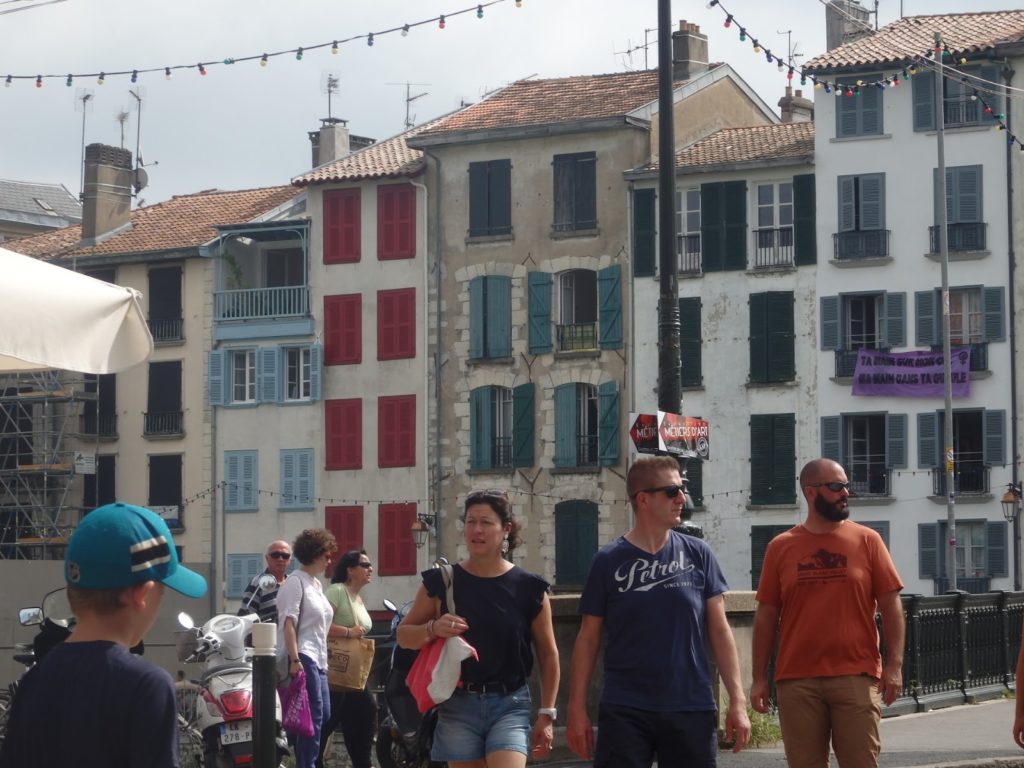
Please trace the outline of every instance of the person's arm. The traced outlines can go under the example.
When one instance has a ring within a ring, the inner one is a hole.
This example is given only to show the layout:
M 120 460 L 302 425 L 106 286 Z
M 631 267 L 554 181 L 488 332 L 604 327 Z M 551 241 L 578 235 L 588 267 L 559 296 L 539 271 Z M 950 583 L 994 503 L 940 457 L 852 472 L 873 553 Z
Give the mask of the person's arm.
M 400 647 L 415 650 L 420 648 L 437 635 L 434 631 L 435 617 L 439 609 L 440 601 L 429 596 L 424 585 L 420 585 L 412 605 L 396 630 L 396 638 Z
M 746 709 L 746 698 L 743 690 L 737 650 L 734 637 L 726 616 L 724 597 L 720 594 L 706 600 L 706 620 L 709 642 L 720 677 L 725 686 L 729 701 L 725 724 L 725 739 L 733 742 L 732 750 L 738 753 L 747 743 L 750 736 L 751 725 Z
M 584 614 L 581 618 L 581 625 L 572 652 L 570 686 L 566 735 L 568 743 L 573 752 L 586 761 L 592 759 L 594 750 L 594 731 L 586 709 L 586 699 L 591 679 L 601 645 L 604 617 Z
M 290 676 L 296 673 L 301 668 L 301 664 L 298 653 L 297 644 L 296 620 L 293 617 L 289 616 L 285 618 L 283 628 L 283 634 L 285 645 L 289 660 L 288 671 Z
M 558 651 L 553 629 L 551 602 L 546 593 L 543 597 L 541 610 L 531 624 L 531 631 L 540 673 L 540 708 L 555 708 L 560 676 L 560 665 Z M 537 759 L 547 755 L 553 743 L 553 720 L 547 715 L 541 714 L 533 727 L 531 754 Z
M 880 596 L 877 601 L 882 621 L 882 626 L 886 649 L 886 661 L 877 687 L 884 703 L 889 706 L 900 694 L 903 687 L 902 670 L 905 636 L 905 622 L 899 589 Z
M 768 670 L 777 637 L 780 612 L 779 606 L 759 601 L 756 609 L 753 628 L 752 653 L 752 682 L 750 694 L 750 704 L 755 711 L 765 713 L 769 710 L 770 696 Z

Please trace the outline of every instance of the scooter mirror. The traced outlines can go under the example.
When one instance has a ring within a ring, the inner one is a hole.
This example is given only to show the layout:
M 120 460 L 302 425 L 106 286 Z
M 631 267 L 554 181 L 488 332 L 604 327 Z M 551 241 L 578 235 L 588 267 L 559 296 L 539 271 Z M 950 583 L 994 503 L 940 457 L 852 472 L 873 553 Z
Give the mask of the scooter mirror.
M 33 607 L 31 608 L 24 608 L 19 611 L 19 623 L 24 626 L 28 626 L 40 624 L 42 623 L 44 616 L 41 608 L 37 607 Z
M 193 629 L 195 626 L 192 617 L 186 612 L 180 612 L 177 616 L 178 623 L 185 629 Z
M 383 604 L 386 609 L 392 612 L 396 612 L 397 608 L 396 604 L 386 598 L 383 600 Z
M 264 574 L 259 577 L 257 584 L 261 590 L 266 591 L 271 590 L 277 587 L 277 580 L 272 574 Z

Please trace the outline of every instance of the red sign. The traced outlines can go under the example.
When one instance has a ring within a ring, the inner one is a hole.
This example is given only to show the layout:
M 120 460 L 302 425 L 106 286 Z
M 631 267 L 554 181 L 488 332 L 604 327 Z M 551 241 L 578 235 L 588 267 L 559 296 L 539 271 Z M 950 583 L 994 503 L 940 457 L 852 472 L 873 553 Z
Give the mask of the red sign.
M 683 457 L 708 460 L 710 456 L 710 432 L 708 422 L 702 419 L 658 411 L 657 414 L 634 414 L 630 435 L 638 453 L 665 453 Z

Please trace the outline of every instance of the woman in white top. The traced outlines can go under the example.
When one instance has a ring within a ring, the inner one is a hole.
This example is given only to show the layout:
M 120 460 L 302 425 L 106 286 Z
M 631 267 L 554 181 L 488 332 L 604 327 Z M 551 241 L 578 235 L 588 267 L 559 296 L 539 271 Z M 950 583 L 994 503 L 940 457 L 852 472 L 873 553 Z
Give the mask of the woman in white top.
M 322 528 L 305 529 L 295 540 L 292 550 L 300 565 L 279 588 L 277 602 L 280 625 L 279 638 L 287 652 L 289 660 L 289 675 L 295 675 L 300 668 L 304 670 L 314 732 L 312 737 L 297 736 L 295 744 L 296 768 L 316 768 L 322 726 L 330 716 L 330 703 L 327 679 L 327 652 L 326 639 L 334 610 L 324 593 L 319 577 L 323 575 L 337 547 L 333 534 Z

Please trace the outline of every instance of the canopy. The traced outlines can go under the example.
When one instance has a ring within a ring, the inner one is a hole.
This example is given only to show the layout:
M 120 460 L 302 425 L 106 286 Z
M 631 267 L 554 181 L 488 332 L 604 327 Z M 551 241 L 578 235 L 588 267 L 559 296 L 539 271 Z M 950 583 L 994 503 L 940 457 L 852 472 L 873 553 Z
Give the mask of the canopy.
M 147 359 L 153 348 L 153 340 L 140 305 L 141 294 L 133 289 L 110 284 L 56 265 L 0 248 L 0 372 L 32 371 L 53 368 L 88 373 L 113 373 L 127 369 Z

